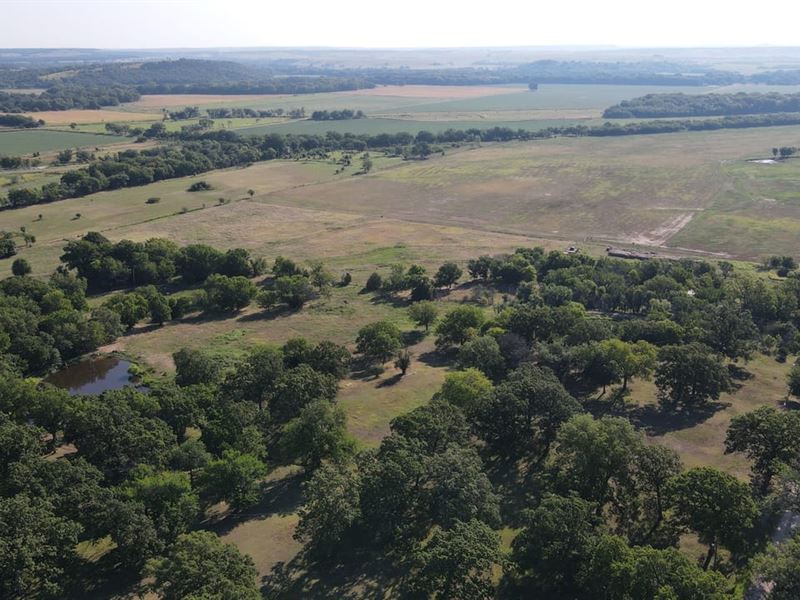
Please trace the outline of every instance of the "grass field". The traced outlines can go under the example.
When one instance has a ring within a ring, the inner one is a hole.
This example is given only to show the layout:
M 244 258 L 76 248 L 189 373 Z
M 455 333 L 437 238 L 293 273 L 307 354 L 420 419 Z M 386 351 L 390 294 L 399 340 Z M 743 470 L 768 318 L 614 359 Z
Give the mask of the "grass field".
M 133 113 L 110 109 L 91 110 L 87 109 L 84 110 L 75 109 L 64 111 L 47 111 L 31 113 L 25 113 L 32 118 L 44 120 L 47 126 L 62 126 L 74 123 L 78 124 L 129 121 L 152 121 L 160 119 L 161 115 L 157 113 Z
M 92 148 L 121 142 L 127 139 L 123 137 L 91 134 L 77 132 L 57 131 L 42 129 L 33 129 L 31 130 L 22 130 L 0 131 L 0 154 L 4 155 L 19 156 L 39 152 L 55 151 L 67 148 Z

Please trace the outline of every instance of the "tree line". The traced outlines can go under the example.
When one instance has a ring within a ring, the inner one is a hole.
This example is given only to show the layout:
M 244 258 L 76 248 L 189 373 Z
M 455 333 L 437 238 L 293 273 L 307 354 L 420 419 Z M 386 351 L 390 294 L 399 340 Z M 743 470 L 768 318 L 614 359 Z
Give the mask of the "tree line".
M 318 121 L 328 121 L 343 120 L 360 119 L 366 117 L 362 110 L 344 109 L 339 110 L 317 110 L 312 112 L 311 120 Z
M 82 86 L 60 85 L 51 87 L 38 94 L 0 91 L 0 112 L 10 113 L 52 111 L 61 111 L 73 109 L 97 109 L 107 106 L 115 106 L 124 102 L 132 102 L 139 99 L 140 95 L 135 89 L 119 85 L 105 86 Z
M 43 126 L 45 122 L 39 118 L 38 120 L 25 115 L 11 114 L 0 114 L 0 127 L 21 128 L 34 128 Z
M 604 110 L 603 118 L 646 118 L 738 115 L 776 113 L 788 113 L 800 111 L 800 94 L 764 93 L 749 93 L 741 92 L 726 94 L 713 93 L 707 94 L 651 94 L 625 101 Z

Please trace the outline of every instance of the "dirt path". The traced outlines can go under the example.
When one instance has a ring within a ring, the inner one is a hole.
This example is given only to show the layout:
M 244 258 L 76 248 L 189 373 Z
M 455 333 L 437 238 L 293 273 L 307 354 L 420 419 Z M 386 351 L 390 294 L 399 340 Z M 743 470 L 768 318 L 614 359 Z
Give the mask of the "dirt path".
M 667 242 L 690 222 L 694 216 L 696 212 L 684 212 L 673 217 L 664 222 L 658 227 L 648 232 L 642 233 L 635 235 L 630 239 L 631 243 L 649 246 L 664 246 Z

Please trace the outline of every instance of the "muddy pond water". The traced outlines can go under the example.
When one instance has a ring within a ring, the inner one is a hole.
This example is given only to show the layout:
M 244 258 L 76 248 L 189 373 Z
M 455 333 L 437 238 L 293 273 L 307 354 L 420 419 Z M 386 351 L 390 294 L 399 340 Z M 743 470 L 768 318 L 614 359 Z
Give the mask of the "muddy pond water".
M 135 384 L 131 379 L 128 369 L 132 363 L 114 356 L 104 356 L 96 358 L 92 358 L 73 363 L 46 377 L 45 381 L 56 386 L 67 390 L 71 395 L 82 394 L 99 394 L 105 391 L 118 389 Z

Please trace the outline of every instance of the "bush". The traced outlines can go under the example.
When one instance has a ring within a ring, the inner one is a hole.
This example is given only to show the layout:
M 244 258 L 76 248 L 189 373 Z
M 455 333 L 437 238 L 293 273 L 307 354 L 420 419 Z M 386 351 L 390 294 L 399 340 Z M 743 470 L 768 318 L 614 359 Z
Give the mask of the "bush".
M 192 183 L 187 191 L 190 192 L 195 192 L 212 190 L 214 188 L 210 184 L 203 180 Z
M 12 267 L 12 274 L 15 276 L 23 276 L 27 275 L 31 273 L 32 269 L 30 265 L 26 259 L 22 258 L 18 258 L 13 262 Z
M 373 292 L 378 290 L 381 288 L 383 281 L 381 275 L 376 272 L 373 272 L 368 279 L 365 285 L 365 290 L 369 292 Z
M 152 205 L 150 204 L 156 204 L 160 202 L 161 198 L 159 197 L 151 197 L 146 200 L 146 204 Z

